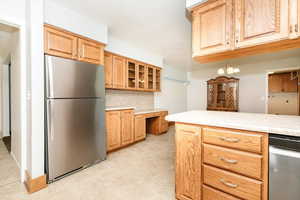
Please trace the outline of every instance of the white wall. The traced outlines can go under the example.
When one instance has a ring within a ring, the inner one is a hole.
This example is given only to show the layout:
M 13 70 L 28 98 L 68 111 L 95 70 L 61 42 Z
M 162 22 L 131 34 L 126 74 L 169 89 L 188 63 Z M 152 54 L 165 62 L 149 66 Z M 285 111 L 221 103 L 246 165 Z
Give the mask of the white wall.
M 267 109 L 267 81 L 266 77 L 267 72 L 278 69 L 285 69 L 299 67 L 300 65 L 300 57 L 292 55 L 284 58 L 264 59 L 263 60 L 264 56 L 259 56 L 259 59 L 252 58 L 250 57 L 246 58 L 247 61 L 239 66 L 241 70 L 239 74 L 233 76 L 240 79 L 239 92 L 239 108 L 241 112 L 265 113 Z M 217 69 L 224 66 L 220 65 L 218 66 L 212 66 L 193 71 L 188 73 L 188 79 L 191 83 L 187 89 L 187 98 L 188 110 L 206 110 L 207 102 L 207 86 L 206 81 L 212 78 L 217 77 Z M 232 64 L 239 64 L 239 60 L 234 63 Z
M 45 11 L 44 16 L 44 20 L 46 23 L 54 25 L 75 33 L 79 34 L 106 44 L 107 42 L 107 26 L 98 22 L 93 19 L 83 16 L 76 12 L 67 8 L 62 7 L 62 5 L 58 5 L 50 0 L 45 0 L 44 3 Z M 101 9 L 98 10 L 101 12 Z
M 183 112 L 187 110 L 187 75 L 186 71 L 177 69 L 170 66 L 164 66 L 164 68 L 162 71 L 161 87 L 161 92 L 157 93 L 155 93 L 155 107 L 158 108 L 162 108 L 167 109 L 170 113 L 174 113 Z M 174 80 L 168 80 L 170 79 L 176 79 Z
M 12 33 L 12 39 L 11 66 L 11 130 L 12 134 L 11 143 L 11 153 L 15 159 L 19 167 L 20 165 L 21 167 L 21 146 L 22 141 L 21 108 L 21 98 L 22 100 L 21 93 L 21 61 L 20 32 L 16 32 Z
M 163 67 L 163 57 L 147 51 L 147 47 L 141 48 L 136 47 L 125 41 L 121 40 L 118 39 L 109 35 L 108 38 L 108 43 L 105 49 L 105 50 L 121 55 L 134 59 L 150 64 L 158 66 Z
M 0 21 L 11 22 L 9 23 L 20 25 L 25 23 L 25 0 L 9 0 L 7 1 L 1 1 L 0 10 Z
M 9 118 L 10 120 L 9 113 L 10 115 L 9 110 L 9 66 L 5 64 L 3 64 L 1 68 L 1 116 L 1 127 L 2 137 L 9 136 Z
M 189 8 L 197 4 L 203 3 L 204 2 L 208 0 L 186 0 L 186 8 Z

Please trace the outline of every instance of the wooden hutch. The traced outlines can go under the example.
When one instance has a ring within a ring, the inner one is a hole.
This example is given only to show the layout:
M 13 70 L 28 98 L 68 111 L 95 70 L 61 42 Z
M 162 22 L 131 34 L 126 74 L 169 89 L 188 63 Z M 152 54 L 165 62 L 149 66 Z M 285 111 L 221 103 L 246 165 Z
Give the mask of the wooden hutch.
M 207 81 L 207 110 L 224 111 L 238 112 L 238 105 L 239 83 L 239 79 L 232 77 L 221 76 L 214 79 L 212 79 Z

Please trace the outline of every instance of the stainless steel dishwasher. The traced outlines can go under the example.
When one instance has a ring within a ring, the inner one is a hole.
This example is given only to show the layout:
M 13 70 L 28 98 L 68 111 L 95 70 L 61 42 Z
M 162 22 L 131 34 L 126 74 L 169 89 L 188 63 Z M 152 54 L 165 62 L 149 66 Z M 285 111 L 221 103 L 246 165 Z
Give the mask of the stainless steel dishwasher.
M 300 137 L 294 137 L 286 136 L 271 134 L 269 138 L 269 196 L 269 200 L 300 200 Z

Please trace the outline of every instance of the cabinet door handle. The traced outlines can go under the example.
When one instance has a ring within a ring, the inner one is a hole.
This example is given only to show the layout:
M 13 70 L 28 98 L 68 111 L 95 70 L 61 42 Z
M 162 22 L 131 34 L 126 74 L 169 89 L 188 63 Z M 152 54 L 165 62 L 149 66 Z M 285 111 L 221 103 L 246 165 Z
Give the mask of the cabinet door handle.
M 225 185 L 232 188 L 236 188 L 239 186 L 236 184 L 230 183 L 224 180 L 225 179 L 220 179 L 219 181 Z
M 220 137 L 219 136 L 220 140 L 227 142 L 236 143 L 240 141 L 240 139 L 236 138 Z
M 230 164 L 236 164 L 239 162 L 236 160 L 229 159 L 222 157 L 220 157 L 220 160 Z

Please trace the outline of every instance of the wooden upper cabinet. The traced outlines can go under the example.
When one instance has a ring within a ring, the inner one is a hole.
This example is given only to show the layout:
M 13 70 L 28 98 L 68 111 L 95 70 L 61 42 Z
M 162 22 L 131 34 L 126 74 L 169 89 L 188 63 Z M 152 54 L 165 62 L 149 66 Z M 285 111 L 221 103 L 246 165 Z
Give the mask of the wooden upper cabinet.
M 177 124 L 176 127 L 176 188 L 176 199 L 181 200 L 201 200 L 201 128 L 199 127 L 187 125 Z
M 105 87 L 108 88 L 112 88 L 113 86 L 113 58 L 112 54 L 106 53 L 105 53 L 104 57 L 104 61 L 105 77 Z
M 104 55 L 104 47 L 102 44 L 95 42 L 83 39 L 79 39 L 78 41 L 79 55 L 79 60 L 82 61 L 97 64 L 104 64 L 103 53 Z
M 87 62 L 95 64 L 104 65 L 104 47 L 105 45 L 99 42 L 85 38 L 76 34 L 67 31 L 60 28 L 55 27 L 51 25 L 45 24 L 44 27 L 44 52 L 49 55 L 57 56 L 70 59 L 77 60 L 84 62 Z
M 125 77 L 126 63 L 126 59 L 122 57 L 113 55 L 113 87 L 116 88 L 120 89 L 125 88 Z
M 155 68 L 151 66 L 147 66 L 147 90 L 150 91 L 155 91 L 155 79 L 156 77 Z
M 294 93 L 298 92 L 298 78 L 292 79 L 291 73 L 282 73 L 280 74 L 273 74 L 269 75 L 269 79 L 268 83 L 269 87 L 269 92 L 271 93 L 290 92 L 294 92 Z
M 137 88 L 140 90 L 145 90 L 147 87 L 146 67 L 148 67 L 144 64 L 140 63 L 138 63 L 137 68 L 137 81 L 138 79 Z
M 290 39 L 295 39 L 299 37 L 300 37 L 300 26 L 299 28 L 300 20 L 300 0 L 289 0 L 290 6 L 289 5 L 290 19 L 289 17 L 290 23 L 290 28 L 289 26 L 290 32 Z
M 108 111 L 110 112 L 106 112 L 106 120 L 107 146 L 107 151 L 111 151 L 120 148 L 121 144 L 121 112 L 119 111 Z
M 218 0 L 199 8 L 193 12 L 193 19 L 192 23 L 193 29 L 193 56 L 205 55 L 224 51 L 232 49 L 232 17 L 233 19 L 232 4 L 233 6 L 232 0 Z
M 44 32 L 44 50 L 46 54 L 62 57 L 67 58 L 73 59 L 77 58 L 77 44 L 78 38 L 72 35 L 60 30 L 51 27 L 47 25 L 45 25 Z
M 125 146 L 134 142 L 134 115 L 133 110 L 126 110 L 121 112 L 121 145 L 124 146 Z
M 137 87 L 137 62 L 128 59 L 127 61 L 126 70 L 126 88 L 131 89 L 136 89 Z
M 289 35 L 289 0 L 235 0 L 235 24 L 236 28 L 235 35 L 235 45 L 237 48 L 254 46 L 256 45 L 278 41 L 284 39 L 288 39 Z

